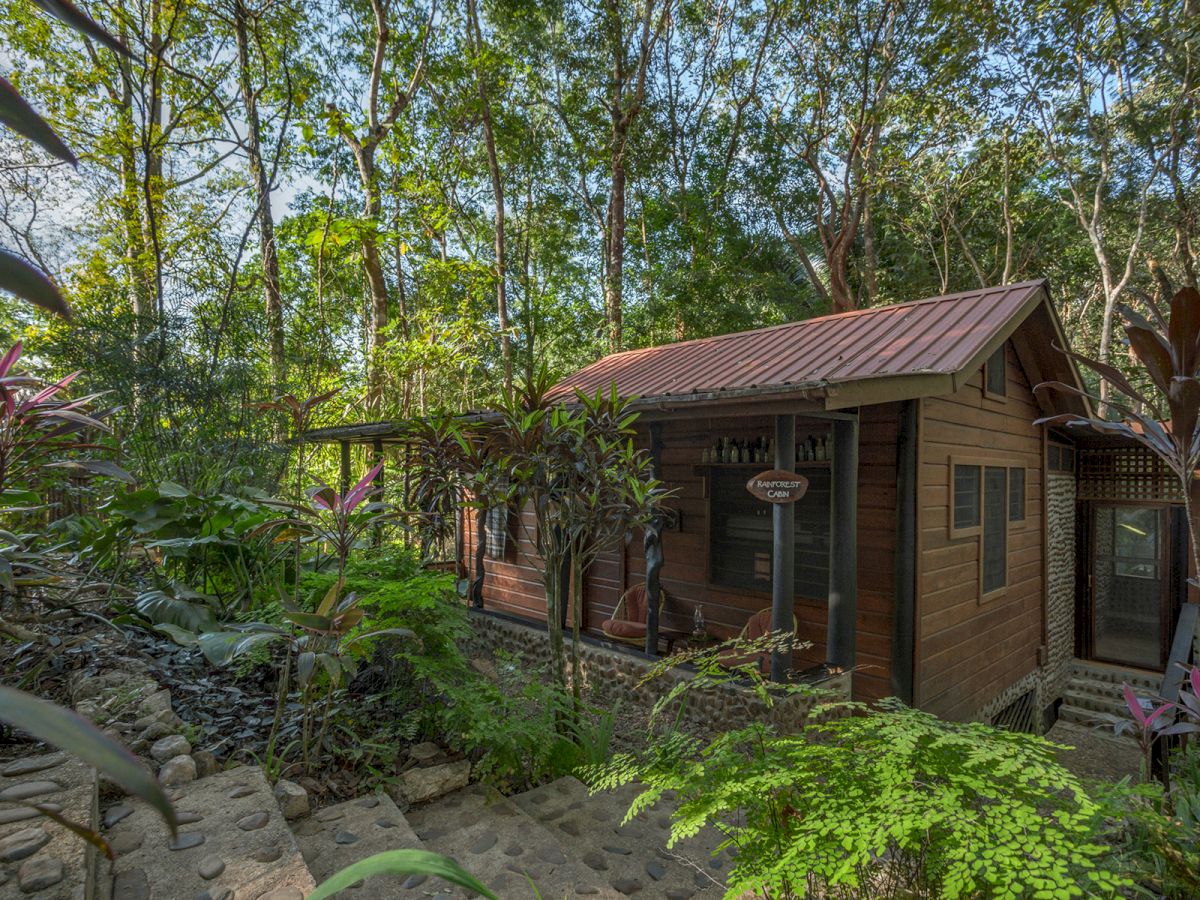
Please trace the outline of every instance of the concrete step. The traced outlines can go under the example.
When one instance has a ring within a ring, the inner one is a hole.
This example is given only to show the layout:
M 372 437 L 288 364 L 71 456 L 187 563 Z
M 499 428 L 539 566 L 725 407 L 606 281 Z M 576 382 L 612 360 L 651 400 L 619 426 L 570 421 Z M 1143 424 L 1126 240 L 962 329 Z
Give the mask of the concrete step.
M 316 886 L 260 767 L 242 766 L 172 788 L 168 792 L 182 821 L 178 837 L 174 842 L 158 813 L 140 801 L 128 798 L 104 813 L 105 834 L 118 856 L 111 866 L 112 899 L 121 900 L 132 898 L 195 898 L 252 900 L 269 895 L 272 900 L 299 900 Z
M 1162 674 L 1148 671 L 1104 664 L 1076 661 L 1072 668 L 1072 679 L 1096 683 L 1098 682 L 1115 684 L 1118 688 L 1124 683 L 1128 683 L 1140 694 L 1156 694 L 1161 686 Z
M 512 798 L 517 806 L 533 819 L 552 831 L 571 854 L 619 889 L 635 889 L 637 897 L 682 900 L 693 897 L 721 897 L 724 892 L 724 876 L 733 862 L 726 853 L 713 854 L 723 837 L 714 829 L 708 829 L 668 849 L 671 806 L 664 802 L 635 816 L 628 824 L 622 824 L 634 798 L 641 792 L 635 784 L 616 791 L 590 795 L 585 785 L 573 777 L 565 777 Z
M 379 852 L 400 849 L 425 849 L 390 797 L 383 793 L 351 800 L 319 810 L 312 815 L 292 824 L 293 832 L 308 868 L 318 884 L 347 866 Z M 407 879 L 400 876 L 379 876 L 365 881 L 366 897 L 401 896 Z
M 1112 714 L 1076 706 L 1065 701 L 1058 709 L 1058 720 L 1097 730 L 1102 730 L 1109 734 L 1113 734 L 1113 725 L 1120 719 Z
M 1078 690 L 1075 685 L 1071 684 L 1064 693 L 1064 703 L 1080 709 L 1101 713 L 1117 718 L 1129 718 L 1129 713 L 1123 699 L 1098 693 Z
M 552 833 L 523 812 L 515 803 L 488 787 L 476 783 L 405 814 L 411 826 L 426 849 L 452 857 L 503 900 L 558 900 L 583 896 L 619 900 L 624 896 L 604 877 L 607 873 L 594 871 L 572 855 Z M 467 897 L 465 890 L 430 880 L 410 885 L 410 889 L 419 887 L 425 895 L 444 897 Z
M 42 805 L 72 822 L 94 828 L 97 820 L 97 793 L 95 773 L 91 768 L 64 753 L 40 754 L 0 765 L 0 899 L 73 900 L 87 896 L 95 875 L 98 855 L 93 848 L 67 829 L 15 800 Z

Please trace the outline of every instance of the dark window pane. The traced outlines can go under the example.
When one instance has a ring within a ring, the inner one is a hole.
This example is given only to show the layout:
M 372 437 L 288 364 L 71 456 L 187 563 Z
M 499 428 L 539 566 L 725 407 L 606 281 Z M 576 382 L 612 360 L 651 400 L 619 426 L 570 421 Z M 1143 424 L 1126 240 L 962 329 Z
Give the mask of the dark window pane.
M 1009 520 L 1014 522 L 1025 521 L 1025 508 L 1026 486 L 1025 477 L 1026 473 L 1024 468 L 1011 468 L 1009 472 Z
M 985 368 L 986 391 L 991 394 L 1004 396 L 1006 392 L 1005 349 L 1003 345 L 988 359 Z
M 986 594 L 1005 586 L 1007 562 L 1007 468 L 988 466 L 984 472 L 984 505 L 982 551 L 983 555 L 982 576 L 982 592 Z
M 711 473 L 710 540 L 711 580 L 719 585 L 765 592 L 771 591 L 771 556 L 773 552 L 773 525 L 771 505 L 755 499 L 746 489 L 745 472 L 713 469 Z M 795 518 L 795 595 L 820 600 L 827 596 L 831 489 L 829 472 L 805 472 L 810 482 L 805 496 L 792 505 Z
M 1047 451 L 1047 464 L 1050 471 L 1056 472 L 1061 471 L 1062 467 L 1061 456 L 1061 448 L 1057 445 L 1053 444 L 1049 444 Z
M 960 529 L 976 527 L 980 524 L 980 467 L 975 465 L 955 465 L 954 470 L 954 529 Z

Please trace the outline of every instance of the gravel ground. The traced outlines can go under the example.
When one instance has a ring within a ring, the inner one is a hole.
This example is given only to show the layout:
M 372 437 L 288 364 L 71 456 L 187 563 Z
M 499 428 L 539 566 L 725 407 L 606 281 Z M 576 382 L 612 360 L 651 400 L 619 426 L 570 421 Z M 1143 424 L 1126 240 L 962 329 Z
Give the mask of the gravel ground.
M 1117 737 L 1100 729 L 1087 727 L 1059 720 L 1045 736 L 1053 743 L 1068 745 L 1071 749 L 1057 751 L 1057 755 L 1061 764 L 1079 777 L 1117 781 L 1127 776 L 1138 777 L 1141 757 L 1139 749 L 1131 740 Z

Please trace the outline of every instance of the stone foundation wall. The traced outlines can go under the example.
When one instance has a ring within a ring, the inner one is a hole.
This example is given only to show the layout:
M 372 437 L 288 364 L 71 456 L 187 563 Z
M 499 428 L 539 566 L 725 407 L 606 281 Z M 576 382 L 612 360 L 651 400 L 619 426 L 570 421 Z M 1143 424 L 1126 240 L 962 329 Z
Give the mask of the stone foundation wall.
M 1075 616 L 1076 562 L 1075 555 L 1076 481 L 1072 474 L 1047 473 L 1047 606 L 1047 634 L 1046 661 L 1040 687 L 1039 708 L 1044 708 L 1063 695 L 1070 677 L 1075 645 Z
M 742 727 L 753 721 L 770 721 L 782 732 L 796 731 L 804 725 L 813 706 L 830 699 L 850 699 L 850 681 L 846 674 L 820 684 L 825 695 L 804 692 L 778 698 L 771 709 L 749 688 L 736 684 L 704 685 L 689 691 L 681 722 L 689 730 L 710 734 Z M 588 641 L 580 644 L 581 671 L 587 697 L 609 709 L 617 704 L 641 708 L 648 714 L 657 700 L 680 682 L 693 679 L 696 673 L 675 668 L 645 684 L 640 683 L 656 662 L 645 657 Z M 545 665 L 550 658 L 548 634 L 541 628 L 471 610 L 470 618 L 473 634 L 464 650 L 473 658 L 491 659 L 500 650 L 532 668 Z M 676 707 L 662 713 L 673 717 L 679 711 Z

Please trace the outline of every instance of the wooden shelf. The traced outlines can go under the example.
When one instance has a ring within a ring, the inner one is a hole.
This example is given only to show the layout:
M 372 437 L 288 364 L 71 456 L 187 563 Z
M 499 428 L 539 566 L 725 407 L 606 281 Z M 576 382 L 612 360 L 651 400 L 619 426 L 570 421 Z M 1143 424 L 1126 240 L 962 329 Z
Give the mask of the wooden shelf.
M 693 469 L 693 474 L 702 475 L 712 469 L 723 470 L 752 470 L 763 471 L 774 467 L 770 463 L 758 462 L 748 463 L 710 463 L 695 465 Z M 830 460 L 797 461 L 794 466 L 795 470 L 830 468 Z

